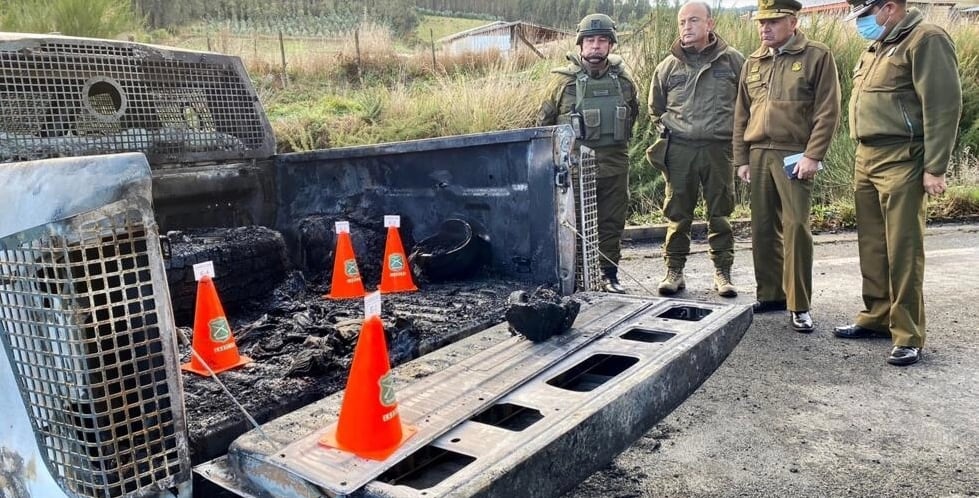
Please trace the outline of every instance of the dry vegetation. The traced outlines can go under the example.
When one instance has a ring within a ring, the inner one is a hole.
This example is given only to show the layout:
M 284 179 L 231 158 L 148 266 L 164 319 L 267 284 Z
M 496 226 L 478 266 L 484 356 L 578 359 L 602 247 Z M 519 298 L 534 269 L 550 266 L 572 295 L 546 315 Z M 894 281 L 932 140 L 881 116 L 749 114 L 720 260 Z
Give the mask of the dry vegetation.
M 563 54 L 574 48 L 569 40 L 549 47 L 543 60 L 528 50 L 508 55 L 494 52 L 449 56 L 436 49 L 434 59 L 431 45 L 408 47 L 379 25 L 363 24 L 357 30 L 325 38 L 286 37 L 280 49 L 278 37 L 259 36 L 240 37 L 224 31 L 211 34 L 210 41 L 212 49 L 241 56 L 252 76 L 267 108 L 282 152 L 379 143 L 531 126 L 550 67 L 564 65 Z M 956 42 L 960 57 L 965 101 L 960 147 L 949 176 L 954 187 L 942 198 L 930 201 L 930 213 L 938 218 L 979 211 L 979 165 L 972 153 L 979 144 L 979 53 L 979 26 L 945 21 Z M 851 181 L 854 147 L 844 121 L 815 188 L 813 219 L 818 226 L 828 229 L 852 225 Z M 644 94 L 650 75 L 676 35 L 675 8 L 659 6 L 643 30 L 624 34 L 618 51 L 625 56 Z M 650 139 L 644 115 L 637 124 L 632 156 L 632 209 L 634 222 L 658 222 L 663 191 L 662 178 L 642 161 L 642 152 Z M 850 25 L 833 18 L 817 17 L 802 20 L 808 36 L 828 44 L 836 55 L 845 101 L 851 89 L 850 70 L 865 45 Z M 718 32 L 743 53 L 751 52 L 759 43 L 754 23 L 729 13 L 718 17 Z M 202 49 L 203 38 L 185 38 L 176 44 Z M 282 47 L 285 52 L 286 70 L 282 71 Z M 739 198 L 744 198 L 745 189 L 739 185 Z M 428 32 L 424 23 L 416 32 Z M 748 214 L 742 203 L 739 213 Z

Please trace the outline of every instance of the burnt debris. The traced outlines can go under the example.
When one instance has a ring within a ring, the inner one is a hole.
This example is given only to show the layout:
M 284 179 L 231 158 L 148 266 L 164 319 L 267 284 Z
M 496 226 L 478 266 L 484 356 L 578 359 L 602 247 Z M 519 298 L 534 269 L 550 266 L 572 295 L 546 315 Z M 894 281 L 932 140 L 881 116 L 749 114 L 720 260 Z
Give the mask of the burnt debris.
M 251 364 L 220 374 L 221 381 L 253 417 L 261 423 L 318 400 L 343 388 L 363 321 L 364 303 L 361 299 L 335 301 L 322 298 L 329 289 L 330 276 L 326 267 L 315 271 L 279 269 L 272 288 L 265 284 L 264 293 L 242 300 L 239 306 L 225 306 L 240 353 L 255 360 Z M 503 321 L 509 294 L 517 289 L 532 290 L 528 284 L 498 279 L 481 274 L 469 280 L 439 283 L 422 283 L 418 292 L 390 294 L 383 296 L 382 316 L 391 365 L 402 363 Z M 211 378 L 184 374 L 183 379 L 192 460 L 197 464 L 225 453 L 228 444 L 250 428 L 243 416 Z M 247 227 L 215 239 L 202 239 L 208 231 L 175 233 L 173 255 L 187 259 L 204 247 L 213 248 L 211 253 L 249 251 L 247 244 L 222 244 L 223 240 L 248 239 L 248 231 L 255 232 L 254 240 L 274 240 L 278 233 L 259 227 Z M 316 220 L 316 231 L 308 223 L 303 240 L 311 242 L 314 232 L 324 237 L 332 231 L 332 219 Z M 384 235 L 359 237 L 365 252 L 383 251 Z M 225 300 L 226 290 L 216 278 L 220 299 Z M 189 350 L 182 346 L 182 361 L 189 361 Z M 317 259 L 332 257 L 332 247 L 328 253 L 319 253 Z M 198 249 L 187 252 L 180 244 L 188 244 Z M 192 323 L 193 314 L 190 300 L 189 319 L 181 324 Z M 324 238 L 321 248 L 334 240 Z M 358 261 L 371 259 L 358 253 Z M 378 281 L 364 277 L 368 285 Z M 239 256 L 224 254 L 229 261 Z M 189 330 L 184 329 L 184 336 L 193 336 Z M 365 227 L 361 233 L 374 233 Z
M 562 297 L 552 290 L 547 288 L 539 287 L 530 293 L 521 290 L 511 293 L 508 299 L 508 305 L 505 314 L 511 333 L 519 334 L 535 342 L 543 341 L 555 335 L 562 334 L 570 329 L 580 309 L 581 303 L 570 297 Z
M 265 299 L 286 274 L 288 264 L 285 243 L 280 233 L 261 226 L 250 226 L 234 228 L 211 228 L 169 232 L 164 242 L 165 250 L 170 256 L 164 260 L 173 309 L 177 325 L 192 325 L 197 286 L 192 265 L 208 261 L 213 261 L 216 274 L 214 281 L 219 290 L 221 301 L 226 311 L 234 312 L 255 299 Z

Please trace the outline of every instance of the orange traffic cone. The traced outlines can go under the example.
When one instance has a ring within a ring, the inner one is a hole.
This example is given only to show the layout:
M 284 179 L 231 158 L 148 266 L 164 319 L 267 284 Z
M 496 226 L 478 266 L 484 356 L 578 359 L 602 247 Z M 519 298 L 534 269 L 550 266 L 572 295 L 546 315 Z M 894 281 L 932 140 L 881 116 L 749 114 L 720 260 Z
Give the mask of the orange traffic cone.
M 351 242 L 349 233 L 341 230 L 338 234 L 330 293 L 325 296 L 330 299 L 341 299 L 362 298 L 365 293 Z
M 417 431 L 414 427 L 402 425 L 396 399 L 382 323 L 379 316 L 375 315 L 365 319 L 355 350 L 338 421 L 319 442 L 323 446 L 335 448 L 352 453 L 362 458 L 377 460 L 384 460 Z
M 199 280 L 196 301 L 194 332 L 192 348 L 197 354 L 192 353 L 190 362 L 182 365 L 182 369 L 204 376 L 210 376 L 207 366 L 216 374 L 252 362 L 250 358 L 239 355 L 231 328 L 219 299 L 215 286 L 210 276 L 205 275 Z
M 418 290 L 413 281 L 412 276 L 397 227 L 389 226 L 387 234 L 381 282 L 378 290 L 382 293 L 410 292 Z

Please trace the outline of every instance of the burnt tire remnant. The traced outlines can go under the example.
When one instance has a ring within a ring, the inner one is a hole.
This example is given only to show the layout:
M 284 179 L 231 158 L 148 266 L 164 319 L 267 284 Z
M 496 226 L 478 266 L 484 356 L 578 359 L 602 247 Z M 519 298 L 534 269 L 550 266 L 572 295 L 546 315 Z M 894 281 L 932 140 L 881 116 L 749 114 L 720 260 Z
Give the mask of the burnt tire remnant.
M 416 279 L 433 282 L 439 282 L 465 279 L 474 276 L 491 261 L 490 239 L 483 227 L 478 223 L 456 218 L 451 218 L 442 222 L 437 233 L 420 241 L 412 249 L 408 259 Z
M 508 305 L 505 315 L 512 334 L 519 334 L 535 342 L 543 341 L 555 335 L 562 334 L 570 329 L 580 309 L 580 303 L 570 297 L 562 297 L 550 289 L 539 287 L 531 293 L 522 290 L 511 293 L 508 300 Z
M 264 227 L 248 226 L 249 227 L 198 229 L 169 232 L 170 258 L 164 260 L 175 319 L 178 325 L 191 325 L 193 321 L 197 284 L 194 278 L 193 265 L 211 260 L 214 264 L 216 276 L 214 280 L 226 313 L 239 309 L 254 299 L 266 298 L 284 278 L 288 264 L 284 240 L 280 233 Z

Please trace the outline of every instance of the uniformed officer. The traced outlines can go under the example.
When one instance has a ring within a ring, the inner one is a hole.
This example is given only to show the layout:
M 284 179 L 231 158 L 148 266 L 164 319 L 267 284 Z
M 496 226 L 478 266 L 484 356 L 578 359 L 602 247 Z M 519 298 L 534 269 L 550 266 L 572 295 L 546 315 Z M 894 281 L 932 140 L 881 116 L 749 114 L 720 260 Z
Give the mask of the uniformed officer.
M 840 93 L 837 70 L 832 54 L 826 45 L 808 39 L 797 26 L 797 13 L 802 5 L 796 0 L 760 0 L 755 16 L 762 46 L 748 57 L 741 74 L 735 116 L 733 151 L 738 177 L 751 184 L 750 196 L 753 254 L 757 291 L 756 313 L 789 309 L 791 327 L 798 332 L 810 332 L 815 328 L 811 314 L 813 244 L 809 221 L 812 185 L 837 127 L 840 114 Z
M 855 18 L 859 34 L 872 42 L 855 67 L 849 115 L 850 134 L 857 142 L 854 178 L 855 202 L 864 309 L 858 315 L 853 325 L 835 328 L 834 335 L 844 338 L 859 338 L 877 335 L 890 336 L 894 346 L 886 362 L 895 365 L 909 365 L 919 361 L 925 338 L 925 317 L 923 299 L 925 195 L 941 195 L 946 189 L 945 173 L 954 144 L 962 103 L 955 48 L 949 36 L 941 27 L 923 21 L 922 13 L 916 9 L 907 9 L 905 0 L 851 0 L 852 10 L 849 18 Z
M 664 245 L 666 273 L 658 288 L 659 294 L 672 295 L 685 287 L 683 269 L 690 250 L 690 230 L 701 187 L 707 208 L 709 255 L 715 267 L 714 287 L 722 297 L 736 297 L 737 289 L 731 281 L 731 268 L 734 258 L 734 239 L 728 218 L 733 211 L 734 203 L 731 149 L 734 107 L 737 96 L 738 80 L 745 57 L 714 32 L 714 22 L 709 5 L 699 0 L 682 5 L 678 13 L 679 38 L 673 44 L 670 53 L 656 68 L 651 84 L 648 105 L 653 124 L 657 126 L 661 139 L 668 140 L 665 165 L 666 193 L 663 212 L 670 221 Z
M 582 19 L 578 25 L 576 43 L 579 52 L 567 54 L 570 65 L 552 70 L 554 74 L 538 116 L 538 125 L 571 124 L 580 135 L 577 144 L 594 148 L 597 165 L 596 186 L 599 250 L 605 255 L 600 260 L 603 276 L 604 290 L 617 293 L 625 292 L 617 277 L 617 265 L 620 258 L 620 242 L 626 219 L 628 204 L 628 145 L 633 124 L 639 110 L 636 87 L 621 58 L 611 53 L 617 41 L 615 24 L 609 16 L 602 14 L 590 14 Z

